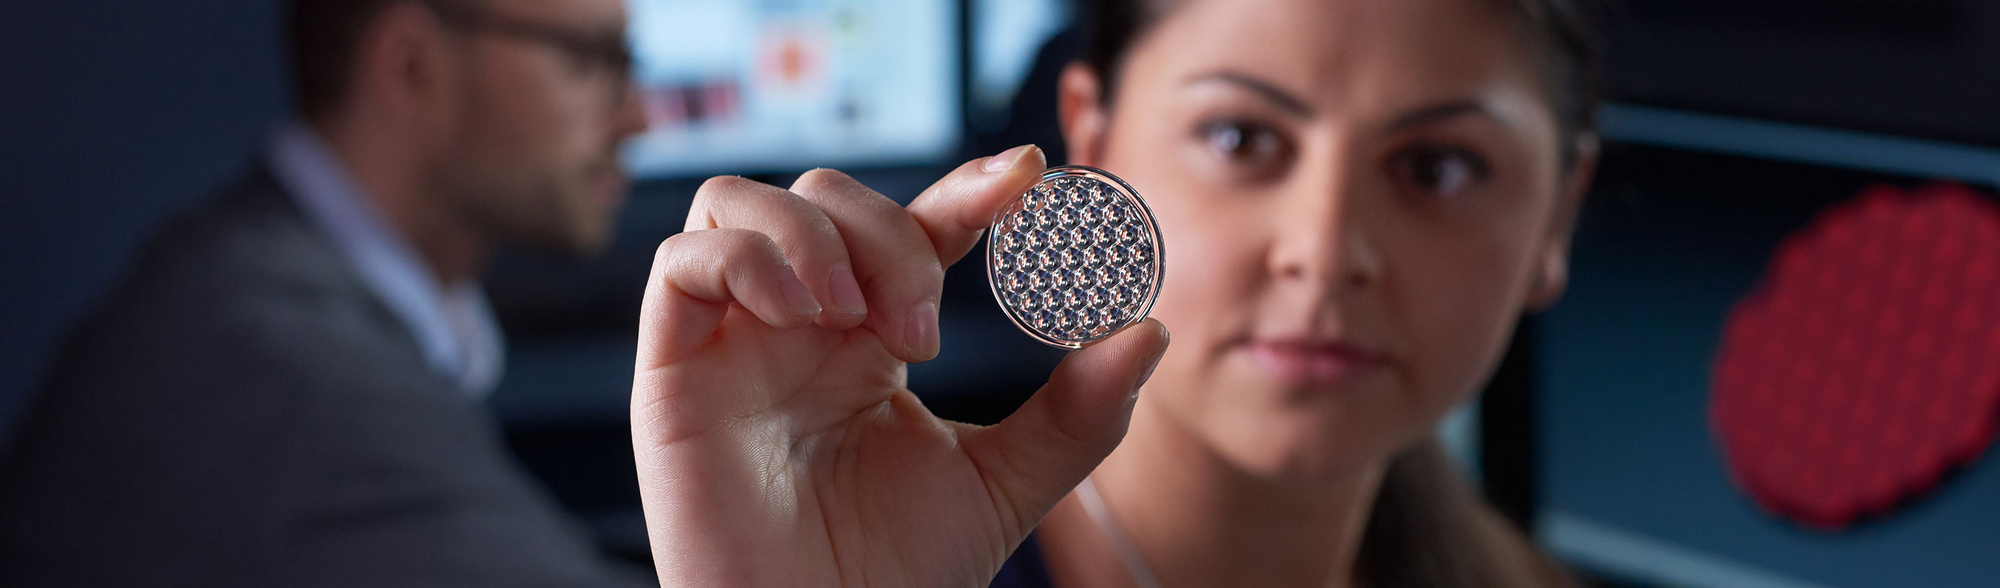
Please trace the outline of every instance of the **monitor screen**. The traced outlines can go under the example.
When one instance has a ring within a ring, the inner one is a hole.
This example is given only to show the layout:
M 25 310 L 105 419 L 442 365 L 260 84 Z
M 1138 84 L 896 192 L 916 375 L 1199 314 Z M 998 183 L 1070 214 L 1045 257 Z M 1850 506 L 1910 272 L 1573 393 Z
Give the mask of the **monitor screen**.
M 635 77 L 651 127 L 626 145 L 625 162 L 636 177 L 791 171 L 818 166 L 881 166 L 936 163 L 953 153 L 961 134 L 959 3 L 952 0 L 858 0 L 815 2 L 785 2 L 769 0 L 628 0 L 632 43 L 636 56 Z
M 978 114 L 989 117 L 995 113 L 1006 113 L 1046 43 L 1074 21 L 1072 2 L 1065 0 L 975 0 L 972 5 L 970 101 Z
M 1569 294 L 1538 322 L 1535 471 L 1541 499 L 1536 534 L 1553 553 L 1620 586 L 1751 588 L 1902 586 L 1990 586 L 2000 579 L 2000 466 L 1991 449 L 1999 388 L 2000 315 L 1988 310 L 2000 269 L 2000 203 L 1990 183 L 2000 150 L 1646 108 L 1613 106 L 1605 114 L 1606 136 L 1613 139 L 1577 231 Z

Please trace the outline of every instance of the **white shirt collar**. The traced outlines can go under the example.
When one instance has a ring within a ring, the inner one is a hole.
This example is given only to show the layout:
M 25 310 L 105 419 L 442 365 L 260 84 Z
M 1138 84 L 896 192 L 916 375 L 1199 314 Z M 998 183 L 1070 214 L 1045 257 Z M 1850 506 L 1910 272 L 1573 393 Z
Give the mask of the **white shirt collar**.
M 310 223 L 327 236 L 365 284 L 410 330 L 432 370 L 471 396 L 482 397 L 492 392 L 504 370 L 504 339 L 481 288 L 475 279 L 444 285 L 401 236 L 386 223 L 381 212 L 365 197 L 335 153 L 306 125 L 294 122 L 278 128 L 267 153 L 271 171 L 299 206 Z

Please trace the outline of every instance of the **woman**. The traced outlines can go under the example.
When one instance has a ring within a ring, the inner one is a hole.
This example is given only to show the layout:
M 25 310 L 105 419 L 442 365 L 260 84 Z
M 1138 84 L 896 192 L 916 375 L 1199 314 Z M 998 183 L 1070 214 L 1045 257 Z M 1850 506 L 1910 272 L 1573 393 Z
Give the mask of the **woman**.
M 1055 586 L 1516 586 L 1560 584 L 1562 577 L 1452 476 L 1428 434 L 1450 408 L 1472 397 L 1496 365 L 1519 314 L 1552 303 L 1564 285 L 1569 227 L 1593 165 L 1591 55 L 1573 5 L 1561 0 L 1135 0 L 1099 5 L 1089 60 L 1064 72 L 1061 101 L 1065 137 L 1075 161 L 1118 172 L 1147 196 L 1169 241 L 1167 284 L 1150 320 L 1068 358 L 1029 402 L 1002 424 L 983 429 L 935 420 L 903 387 L 903 364 L 935 356 L 940 269 L 964 255 L 1002 202 L 1032 183 L 1043 162 L 1032 147 L 967 164 L 903 209 L 834 172 L 809 173 L 788 191 L 725 178 L 704 187 L 690 216 L 690 230 L 662 245 L 643 320 L 633 422 L 660 577 L 669 584 L 980 586 L 1005 562 L 1001 584 L 1052 580 Z M 1177 341 L 1168 352 L 1162 322 L 1176 327 Z M 1037 539 L 1007 559 L 1032 529 Z

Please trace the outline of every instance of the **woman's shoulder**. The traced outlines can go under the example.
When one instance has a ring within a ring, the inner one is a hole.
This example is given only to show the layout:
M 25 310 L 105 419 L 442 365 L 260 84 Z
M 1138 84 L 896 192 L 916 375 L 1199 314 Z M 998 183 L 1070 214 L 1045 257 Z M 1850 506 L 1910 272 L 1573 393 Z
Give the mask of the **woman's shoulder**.
M 1016 549 L 1000 569 L 991 583 L 989 588 L 1053 588 L 1053 584 L 1047 571 L 1036 536 L 1031 533 Z

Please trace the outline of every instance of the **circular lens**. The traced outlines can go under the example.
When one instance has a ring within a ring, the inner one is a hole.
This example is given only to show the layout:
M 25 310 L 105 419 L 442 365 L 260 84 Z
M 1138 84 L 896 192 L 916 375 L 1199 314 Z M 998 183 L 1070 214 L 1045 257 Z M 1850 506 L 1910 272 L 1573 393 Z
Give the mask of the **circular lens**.
M 1045 171 L 1042 180 L 1003 209 L 988 232 L 988 277 L 997 301 L 1011 321 L 1037 340 L 1060 348 L 1082 348 L 1144 318 L 1160 292 L 1165 247 L 1153 216 L 1137 192 L 1121 180 L 1102 170 L 1081 166 L 1060 166 Z

